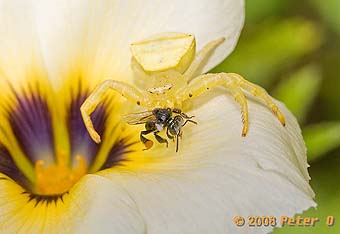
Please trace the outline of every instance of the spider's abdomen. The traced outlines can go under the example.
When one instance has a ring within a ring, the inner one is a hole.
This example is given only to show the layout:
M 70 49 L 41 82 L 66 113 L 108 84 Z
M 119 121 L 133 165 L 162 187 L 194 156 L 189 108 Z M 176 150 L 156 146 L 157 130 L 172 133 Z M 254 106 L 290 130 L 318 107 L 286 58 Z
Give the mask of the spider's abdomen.
M 195 56 L 195 47 L 196 45 L 195 38 L 193 35 L 182 33 L 162 33 L 153 36 L 145 40 L 131 44 L 130 48 L 132 53 L 133 57 L 145 72 L 160 72 L 172 69 L 182 72 L 188 67 Z

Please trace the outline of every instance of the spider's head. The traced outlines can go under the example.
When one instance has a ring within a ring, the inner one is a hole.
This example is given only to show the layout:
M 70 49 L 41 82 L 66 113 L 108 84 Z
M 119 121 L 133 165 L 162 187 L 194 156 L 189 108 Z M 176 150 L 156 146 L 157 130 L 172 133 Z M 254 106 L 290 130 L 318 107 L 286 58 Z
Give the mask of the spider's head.
M 178 90 L 186 86 L 187 79 L 181 74 L 177 71 L 173 70 L 169 70 L 167 71 L 161 72 L 153 75 L 149 77 L 149 80 L 144 82 L 144 87 L 148 93 L 152 96 L 157 97 L 157 99 L 161 99 L 162 98 L 166 100 L 170 100 L 174 98 L 175 97 Z

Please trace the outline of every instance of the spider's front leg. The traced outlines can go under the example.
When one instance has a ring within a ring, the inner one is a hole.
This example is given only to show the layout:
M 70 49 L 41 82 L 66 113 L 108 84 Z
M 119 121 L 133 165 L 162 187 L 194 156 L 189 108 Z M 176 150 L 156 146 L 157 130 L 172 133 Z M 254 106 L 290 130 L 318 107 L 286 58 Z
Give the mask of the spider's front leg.
M 272 99 L 265 89 L 248 81 L 241 76 L 235 73 L 227 73 L 228 76 L 235 80 L 236 83 L 243 89 L 247 91 L 255 96 L 257 96 L 263 100 L 264 100 L 267 105 L 277 117 L 283 126 L 285 126 L 285 118 L 277 106 L 272 100 Z
M 188 82 L 190 82 L 194 77 L 195 79 L 195 74 L 199 73 L 202 68 L 202 65 L 204 65 L 204 62 L 210 57 L 212 53 L 218 45 L 220 45 L 226 39 L 224 38 L 219 38 L 219 39 L 212 41 L 205 45 L 196 55 L 194 59 L 190 65 L 185 72 L 184 75 L 188 77 Z
M 248 129 L 248 109 L 247 102 L 246 98 L 241 89 L 241 88 L 264 100 L 266 103 L 276 115 L 281 123 L 285 126 L 285 119 L 279 109 L 276 105 L 272 100 L 267 92 L 262 88 L 246 80 L 239 75 L 232 73 L 220 73 L 216 74 L 207 74 L 199 76 L 191 81 L 179 97 L 179 100 L 182 101 L 199 96 L 203 93 L 218 86 L 223 86 L 227 88 L 232 95 L 236 101 L 241 107 L 242 111 L 242 119 L 243 125 L 242 136 L 246 136 Z
M 95 89 L 87 98 L 82 105 L 80 109 L 83 120 L 86 127 L 91 137 L 96 143 L 100 143 L 101 139 L 97 132 L 94 128 L 92 121 L 90 117 L 91 113 L 95 110 L 98 105 L 104 98 L 104 96 L 109 88 L 114 90 L 130 101 L 135 103 L 138 105 L 146 106 L 147 102 L 147 98 L 142 92 L 128 84 L 122 82 L 111 80 L 106 80 L 98 86 Z

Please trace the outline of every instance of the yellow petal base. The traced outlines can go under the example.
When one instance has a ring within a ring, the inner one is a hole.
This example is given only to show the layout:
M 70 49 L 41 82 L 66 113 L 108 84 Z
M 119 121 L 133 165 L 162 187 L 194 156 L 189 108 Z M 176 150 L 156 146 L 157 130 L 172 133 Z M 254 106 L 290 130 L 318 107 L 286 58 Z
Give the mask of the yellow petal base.
M 38 160 L 35 165 L 36 177 L 36 193 L 40 195 L 60 195 L 68 191 L 80 178 L 86 174 L 87 167 L 85 159 L 81 156 L 77 155 L 76 158 L 77 164 L 75 168 L 70 168 L 67 164 L 62 162 L 54 164 L 49 165 L 44 168 L 44 160 Z

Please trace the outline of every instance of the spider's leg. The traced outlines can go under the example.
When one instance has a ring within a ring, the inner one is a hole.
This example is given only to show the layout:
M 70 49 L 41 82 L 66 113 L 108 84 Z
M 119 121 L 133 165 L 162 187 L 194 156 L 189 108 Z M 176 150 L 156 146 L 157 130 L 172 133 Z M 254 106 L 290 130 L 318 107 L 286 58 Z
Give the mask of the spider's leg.
M 229 88 L 229 90 L 232 95 L 237 103 L 240 105 L 241 109 L 241 115 L 243 126 L 242 132 L 242 136 L 246 136 L 246 135 L 248 131 L 248 106 L 246 98 L 242 91 L 238 86 L 231 82 Z
M 159 131 L 155 131 L 157 132 L 154 132 L 154 135 L 157 141 L 162 144 L 163 143 L 165 143 L 167 148 L 168 146 L 168 141 L 160 136 L 158 135 Z
M 147 130 L 141 131 L 140 135 L 140 139 L 145 146 L 147 148 L 143 150 L 147 150 L 150 149 L 153 145 L 153 141 L 150 140 L 143 136 L 146 135 L 154 131 L 152 128 L 151 130 Z
M 204 63 L 211 55 L 214 49 L 219 45 L 225 40 L 225 38 L 221 38 L 210 42 L 203 47 L 197 54 L 192 62 L 185 72 L 184 74 L 188 77 L 188 81 L 189 83 L 191 79 L 195 77 L 195 73 L 196 75 L 200 70 L 204 64 Z
M 80 109 L 84 123 L 91 137 L 96 143 L 100 143 L 101 140 L 99 135 L 94 128 L 93 124 L 90 117 L 91 113 L 95 110 L 99 103 L 104 99 L 104 95 L 106 94 L 107 90 L 111 88 L 123 96 L 130 101 L 143 106 L 147 105 L 147 98 L 142 93 L 142 92 L 133 87 L 128 84 L 122 82 L 111 80 L 107 80 L 102 83 L 98 86 L 95 89 L 87 98 L 82 105 Z
M 242 88 L 248 91 L 250 90 L 255 95 L 257 95 L 266 101 L 267 104 L 279 118 L 280 122 L 284 125 L 284 118 L 278 108 L 273 102 L 270 98 L 268 94 L 261 88 L 247 81 L 241 79 L 233 74 L 225 73 L 220 73 L 218 74 L 208 74 L 202 75 L 196 78 L 190 82 L 182 94 L 178 97 L 180 101 L 184 101 L 190 98 L 196 97 L 209 90 L 218 86 L 223 86 L 227 88 L 235 99 L 238 102 L 242 109 L 242 117 L 243 125 L 242 136 L 246 136 L 248 129 L 248 111 L 247 102 L 245 97 L 241 89 Z
M 200 95 L 205 92 L 218 86 L 223 86 L 227 88 L 230 92 L 234 98 L 236 102 L 240 105 L 241 109 L 241 114 L 243 125 L 242 136 L 246 136 L 248 129 L 248 108 L 246 99 L 242 91 L 232 79 L 228 79 L 220 74 L 205 74 L 207 75 L 202 75 L 196 78 L 189 84 L 180 97 L 182 101 L 199 96 Z
M 226 75 L 235 79 L 241 88 L 249 92 L 255 96 L 257 96 L 263 100 L 264 100 L 267 105 L 277 117 L 283 126 L 285 126 L 285 118 L 283 114 L 282 114 L 277 106 L 272 100 L 272 99 L 265 89 L 259 86 L 248 81 L 241 76 L 237 74 L 233 73 L 228 73 L 224 75 Z

